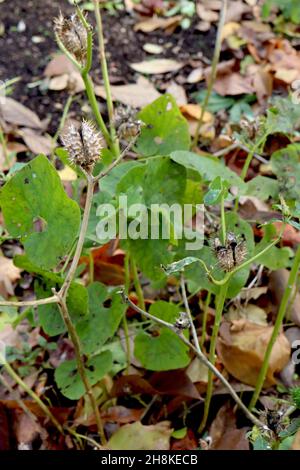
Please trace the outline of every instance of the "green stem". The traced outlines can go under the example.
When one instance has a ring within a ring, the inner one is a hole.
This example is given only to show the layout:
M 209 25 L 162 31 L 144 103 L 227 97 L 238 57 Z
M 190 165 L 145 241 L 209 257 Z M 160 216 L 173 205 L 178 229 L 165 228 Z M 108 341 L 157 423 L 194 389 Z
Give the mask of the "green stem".
M 202 333 L 200 343 L 201 348 L 203 348 L 206 336 L 207 323 L 208 311 L 211 300 L 211 295 L 212 295 L 210 291 L 208 291 L 205 303 L 203 315 L 202 328 Z
M 65 434 L 61 425 L 54 416 L 49 409 L 41 400 L 36 393 L 31 390 L 27 385 L 12 368 L 9 363 L 6 362 L 4 357 L 0 354 L 0 362 L 3 366 L 6 371 L 11 377 L 29 396 L 37 403 L 44 413 L 51 421 L 60 433 Z
M 138 302 L 141 309 L 145 310 L 145 305 L 143 293 L 142 289 L 140 284 L 139 277 L 136 264 L 134 259 L 131 255 L 131 266 L 133 278 L 134 285 L 138 299 Z
M 222 286 L 218 295 L 217 307 L 216 308 L 215 319 L 211 338 L 209 354 L 209 362 L 213 365 L 215 365 L 215 357 L 216 343 L 219 330 L 221 322 L 223 310 L 227 292 L 228 286 L 228 282 Z M 201 433 L 205 428 L 207 421 L 212 396 L 213 388 L 213 374 L 210 369 L 208 372 L 208 381 L 205 401 L 204 406 L 204 411 L 202 421 L 199 428 L 199 433 Z
M 9 168 L 10 164 L 8 151 L 6 143 L 6 138 L 5 140 L 4 131 L 3 133 L 1 126 L 0 128 L 0 143 L 2 146 L 5 163 L 8 168 Z
M 192 146 L 194 148 L 197 146 L 199 138 L 199 134 L 203 121 L 203 120 L 209 101 L 215 81 L 217 72 L 217 66 L 219 62 L 221 48 L 222 42 L 222 33 L 225 22 L 227 7 L 227 0 L 223 0 L 222 7 L 220 14 L 217 35 L 215 45 L 214 54 L 212 62 L 211 73 L 208 85 L 206 94 L 201 110 L 201 114 L 198 122 L 193 141 Z
M 221 208 L 221 222 L 222 244 L 225 245 L 226 243 L 226 225 L 225 212 L 224 195 L 223 193 L 222 195 L 220 204 Z
M 101 12 L 98 0 L 93 0 L 95 14 L 97 25 L 98 36 L 99 50 L 99 55 L 104 85 L 106 96 L 106 100 L 109 120 L 110 128 L 111 143 L 111 147 L 115 156 L 119 154 L 120 150 L 116 132 L 114 124 L 114 112 L 112 96 L 107 64 L 105 51 L 104 38 L 102 19 Z
M 126 373 L 129 374 L 129 369 L 131 361 L 130 339 L 129 336 L 128 324 L 126 315 L 126 311 L 123 318 L 123 326 L 125 338 L 126 346 L 126 350 L 127 362 Z M 130 283 L 130 273 L 129 258 L 129 254 L 130 253 L 126 252 L 124 263 L 125 275 L 125 287 L 124 285 L 126 295 L 129 295 Z
M 250 402 L 249 408 L 250 412 L 255 406 L 261 392 L 266 377 L 270 359 L 273 347 L 278 336 L 284 319 L 288 304 L 295 282 L 296 281 L 300 263 L 300 245 L 298 245 L 297 251 L 295 256 L 288 280 L 280 305 L 279 309 L 274 326 L 272 334 L 265 353 L 264 359 L 257 381 L 254 393 Z

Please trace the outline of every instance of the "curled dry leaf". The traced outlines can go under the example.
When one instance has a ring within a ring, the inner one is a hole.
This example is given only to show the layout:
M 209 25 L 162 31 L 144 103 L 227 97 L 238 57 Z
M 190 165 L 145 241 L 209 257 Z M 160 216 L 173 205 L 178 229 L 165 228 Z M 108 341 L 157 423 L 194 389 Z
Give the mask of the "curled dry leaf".
M 201 66 L 199 67 L 198 67 L 193 70 L 190 73 L 187 78 L 187 83 L 191 83 L 191 84 L 199 82 L 205 78 L 204 75 L 203 67 Z
M 220 358 L 228 372 L 237 379 L 244 383 L 255 386 L 256 384 L 258 375 L 262 365 L 266 349 L 273 331 L 273 327 L 258 325 L 245 321 L 235 321 L 231 323 L 227 322 L 223 322 L 220 329 L 220 334 L 217 344 L 217 350 Z M 289 342 L 283 333 L 280 333 L 274 345 L 271 355 L 264 387 L 268 387 L 277 383 L 273 374 L 281 371 L 288 362 L 291 353 Z
M 194 383 L 200 382 L 203 383 L 207 383 L 208 381 L 208 369 L 206 365 L 201 361 L 196 357 L 195 357 L 188 367 L 186 371 L 186 373 L 190 380 Z
M 212 439 L 212 443 L 210 449 L 215 450 L 249 450 L 249 441 L 246 436 L 249 429 L 245 427 L 238 429 L 236 425 L 236 418 L 229 404 L 228 403 L 221 407 L 217 414 L 217 415 L 212 424 L 209 433 Z
M 13 296 L 14 292 L 13 283 L 20 278 L 20 269 L 16 267 L 11 259 L 1 256 L 0 259 L 0 294 L 2 297 L 6 297 L 9 295 Z
M 278 310 L 280 304 L 287 284 L 290 272 L 286 269 L 281 269 L 276 271 L 271 272 L 269 278 L 269 288 L 272 294 L 274 300 L 274 304 L 276 305 Z M 295 290 L 290 297 L 294 300 L 292 305 L 289 306 L 286 313 L 286 318 L 290 320 L 297 325 L 300 326 L 300 295 L 298 291 L 295 296 Z
M 175 72 L 181 69 L 184 65 L 184 64 L 175 60 L 171 59 L 152 59 L 152 60 L 135 63 L 130 64 L 130 67 L 137 72 L 145 74 L 162 74 L 170 72 Z
M 110 439 L 108 443 L 108 449 L 113 450 L 169 450 L 170 446 L 170 438 L 173 431 L 170 427 L 170 421 L 164 421 L 153 425 L 145 426 L 138 422 L 122 426 Z
M 26 107 L 10 97 L 6 97 L 0 104 L 0 115 L 4 120 L 6 122 L 11 124 L 29 127 L 35 129 L 42 129 L 43 125 L 38 116 L 32 111 Z
M 117 86 L 111 86 L 111 89 L 113 100 L 134 108 L 141 108 L 151 103 L 158 98 L 160 94 L 155 88 L 149 80 L 142 76 L 140 76 L 137 81 L 137 83 Z M 103 86 L 96 86 L 95 91 L 96 95 L 101 97 L 105 99 L 106 95 L 105 90 Z

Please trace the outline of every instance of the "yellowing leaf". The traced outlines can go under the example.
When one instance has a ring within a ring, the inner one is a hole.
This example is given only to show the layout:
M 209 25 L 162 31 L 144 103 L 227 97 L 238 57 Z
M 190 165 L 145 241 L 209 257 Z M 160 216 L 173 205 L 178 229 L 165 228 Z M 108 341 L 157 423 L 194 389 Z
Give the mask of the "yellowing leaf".
M 108 448 L 111 450 L 169 450 L 170 446 L 170 438 L 173 431 L 170 427 L 170 421 L 164 421 L 153 425 L 145 426 L 138 422 L 131 424 L 124 425 L 113 434 L 108 443 Z

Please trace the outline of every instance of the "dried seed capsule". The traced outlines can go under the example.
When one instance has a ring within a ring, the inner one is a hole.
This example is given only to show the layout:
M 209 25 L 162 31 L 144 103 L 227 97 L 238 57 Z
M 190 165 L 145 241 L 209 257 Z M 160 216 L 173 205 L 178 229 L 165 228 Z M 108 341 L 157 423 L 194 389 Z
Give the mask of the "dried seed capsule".
M 220 268 L 227 272 L 232 271 L 236 267 L 240 265 L 245 260 L 247 253 L 247 249 L 245 239 L 243 238 L 239 240 L 233 232 L 228 232 L 225 245 L 222 245 L 219 238 L 215 238 L 213 242 L 213 246 Z
M 136 137 L 140 134 L 143 123 L 142 121 L 136 118 L 136 110 L 129 107 L 120 106 L 116 111 L 114 118 L 114 123 L 117 129 L 117 133 L 119 138 L 127 141 L 132 139 Z
M 103 140 L 101 134 L 96 129 L 93 123 L 83 120 L 79 129 L 77 129 L 72 123 L 61 136 L 62 143 L 69 153 L 69 159 L 72 164 L 77 165 L 81 167 L 88 172 L 92 171 L 94 165 L 99 158 L 103 147 Z
M 180 312 L 179 315 L 179 317 L 177 318 L 174 326 L 179 330 L 183 330 L 189 328 L 190 328 L 190 320 L 188 314 L 185 312 Z
M 54 19 L 54 29 L 58 37 L 67 50 L 82 64 L 86 61 L 87 48 L 87 32 L 81 21 L 75 13 L 70 17 L 65 17 L 60 13 L 59 17 Z

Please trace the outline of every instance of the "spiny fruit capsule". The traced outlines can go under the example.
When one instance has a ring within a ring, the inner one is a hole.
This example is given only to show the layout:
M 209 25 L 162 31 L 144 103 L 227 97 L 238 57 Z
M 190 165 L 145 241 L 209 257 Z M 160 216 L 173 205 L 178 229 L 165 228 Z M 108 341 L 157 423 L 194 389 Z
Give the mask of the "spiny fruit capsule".
M 96 162 L 100 157 L 103 146 L 103 141 L 102 136 L 96 129 L 94 124 L 89 121 L 83 120 L 78 130 L 72 123 L 61 135 L 62 142 L 69 154 L 69 159 L 72 164 L 79 166 L 88 172 L 91 172 Z
M 246 243 L 244 237 L 240 237 L 240 239 L 233 234 L 232 232 L 228 232 L 226 239 L 225 245 L 222 244 L 219 238 L 214 238 L 213 243 L 213 248 L 217 258 L 220 268 L 227 272 L 232 271 L 236 267 L 240 265 L 245 259 L 247 252 Z
M 64 46 L 75 58 L 78 61 L 82 64 L 86 61 L 87 48 L 87 30 L 83 25 L 79 17 L 75 14 L 69 17 L 64 17 L 61 12 L 58 18 L 54 18 L 54 29 L 58 37 Z

